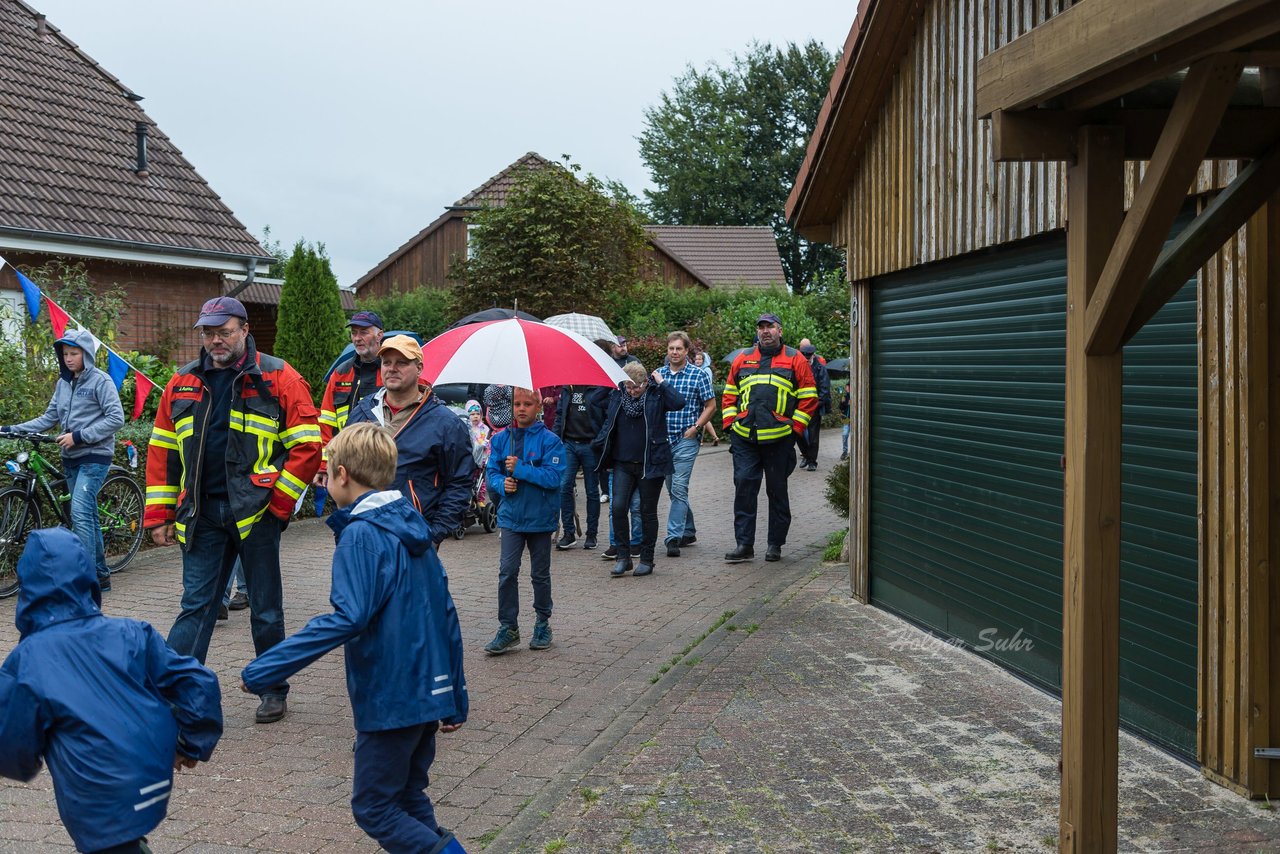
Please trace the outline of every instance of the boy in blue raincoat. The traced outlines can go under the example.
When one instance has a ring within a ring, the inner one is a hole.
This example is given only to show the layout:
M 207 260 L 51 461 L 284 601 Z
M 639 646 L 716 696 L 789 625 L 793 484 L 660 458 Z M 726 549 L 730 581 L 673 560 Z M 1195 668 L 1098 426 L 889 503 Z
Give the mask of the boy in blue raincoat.
M 421 513 L 397 491 L 385 489 L 395 479 L 397 452 L 392 436 L 376 423 L 364 422 L 346 426 L 327 446 L 329 491 L 339 508 L 327 521 L 338 543 L 333 559 L 330 601 L 334 611 L 311 619 L 305 627 L 249 664 L 242 673 L 242 689 L 251 693 L 282 681 L 338 646 L 345 644 L 346 679 L 356 729 L 352 808 L 357 824 L 391 854 L 462 854 L 462 846 L 436 820 L 434 808 L 425 791 L 435 753 L 435 733 L 457 730 L 468 715 L 460 626 L 444 570 L 432 545 L 431 532 Z
M 15 619 L 22 638 L 0 668 L 0 775 L 24 781 L 34 778 L 44 759 L 48 764 L 61 817 L 79 852 L 147 852 L 144 836 L 165 818 L 174 769 L 208 760 L 223 731 L 217 676 L 190 657 L 177 655 L 150 625 L 135 620 L 107 617 L 100 612 L 101 595 L 93 561 L 78 538 L 64 528 L 33 531 L 16 569 L 21 585 Z

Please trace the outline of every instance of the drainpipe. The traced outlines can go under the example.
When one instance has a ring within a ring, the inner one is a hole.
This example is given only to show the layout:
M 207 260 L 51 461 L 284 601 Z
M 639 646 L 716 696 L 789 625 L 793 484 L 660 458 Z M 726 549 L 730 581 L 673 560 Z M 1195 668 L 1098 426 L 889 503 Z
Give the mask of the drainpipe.
M 225 296 L 232 297 L 236 297 L 254 283 L 256 266 L 256 259 L 250 257 L 247 261 L 245 280 L 231 289 Z

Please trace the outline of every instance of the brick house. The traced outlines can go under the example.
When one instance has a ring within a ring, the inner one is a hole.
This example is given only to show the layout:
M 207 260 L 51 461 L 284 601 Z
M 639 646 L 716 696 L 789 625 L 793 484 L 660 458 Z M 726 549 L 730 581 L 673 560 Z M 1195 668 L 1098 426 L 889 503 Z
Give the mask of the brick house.
M 785 280 L 772 231 L 769 227 L 735 226 L 670 226 L 646 225 L 648 263 L 645 275 L 678 288 L 725 288 L 785 286 Z M 467 215 L 483 207 L 503 205 L 521 170 L 545 168 L 552 162 L 531 151 L 450 206 L 440 216 L 390 254 L 355 283 L 354 288 L 359 298 L 383 296 L 424 287 L 449 288 L 449 270 L 455 258 L 465 257 L 467 250 Z
M 0 83 L 0 255 L 26 273 L 56 258 L 83 263 L 91 283 L 98 288 L 117 286 L 125 292 L 126 307 L 118 325 L 115 343 L 122 350 L 137 349 L 177 360 L 195 354 L 199 343 L 190 326 L 202 301 L 224 292 L 224 276 L 234 273 L 251 280 L 266 273 L 272 259 L 164 133 L 146 115 L 137 96 L 22 0 L 0 0 L 0 39 L 7 62 Z M 17 279 L 7 266 L 0 274 L 0 302 L 15 304 L 19 297 Z M 263 305 L 246 303 L 252 324 L 265 314 Z

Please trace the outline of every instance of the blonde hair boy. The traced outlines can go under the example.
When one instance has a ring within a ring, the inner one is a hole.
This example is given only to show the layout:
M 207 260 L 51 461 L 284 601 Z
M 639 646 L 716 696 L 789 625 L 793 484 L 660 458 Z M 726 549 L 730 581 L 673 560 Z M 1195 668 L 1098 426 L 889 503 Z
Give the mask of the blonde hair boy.
M 342 467 L 348 479 L 360 485 L 377 490 L 384 490 L 394 481 L 397 463 L 397 450 L 392 436 L 374 422 L 362 422 L 347 427 L 336 435 L 327 447 L 329 473 L 334 474 Z

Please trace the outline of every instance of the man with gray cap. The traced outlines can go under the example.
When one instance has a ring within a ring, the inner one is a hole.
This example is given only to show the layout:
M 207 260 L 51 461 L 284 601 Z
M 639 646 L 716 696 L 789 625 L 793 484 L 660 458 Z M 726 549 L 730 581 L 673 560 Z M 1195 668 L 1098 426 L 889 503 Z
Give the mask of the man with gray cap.
M 382 344 L 384 325 L 379 315 L 371 311 L 359 311 L 352 316 L 347 325 L 353 350 L 349 356 L 339 361 L 331 373 L 322 398 L 319 419 L 323 449 L 345 425 L 350 414 L 363 398 L 374 393 L 382 387 L 381 362 L 378 352 Z M 323 458 L 313 484 L 320 489 L 327 488 L 327 469 Z
M 195 324 L 203 344 L 199 357 L 176 372 L 162 394 L 148 448 L 145 524 L 157 546 L 181 544 L 183 552 L 183 592 L 180 612 L 168 636 L 169 647 L 204 663 L 222 595 L 238 557 L 248 586 L 253 642 L 258 656 L 285 638 L 279 554 L 280 536 L 295 505 L 318 468 L 321 454 L 321 437 L 310 389 L 304 378 L 285 361 L 256 350 L 242 302 L 230 297 L 217 297 L 206 301 Z M 262 724 L 277 721 L 286 714 L 287 682 L 264 689 L 254 720 Z
M 817 414 L 818 396 L 808 359 L 782 342 L 782 323 L 776 314 L 766 313 L 757 318 L 757 345 L 738 354 L 731 365 L 722 396 L 723 431 L 731 440 L 735 491 L 734 510 L 735 548 L 724 556 L 727 563 L 736 563 L 754 559 L 757 501 L 762 479 L 766 485 L 769 507 L 766 561 L 779 561 L 791 521 L 787 481 L 796 464 L 794 443 Z
M 802 338 L 799 344 L 798 350 L 808 361 L 815 380 L 819 403 L 818 412 L 799 439 L 798 444 L 801 456 L 800 464 L 808 471 L 816 471 L 822 418 L 832 409 L 831 383 L 826 367 L 825 359 L 816 353 L 816 348 L 808 338 Z

